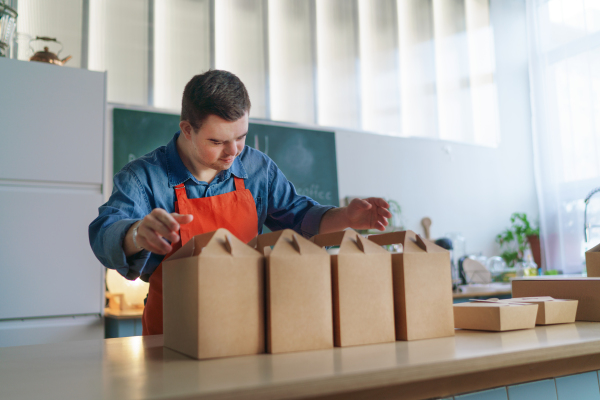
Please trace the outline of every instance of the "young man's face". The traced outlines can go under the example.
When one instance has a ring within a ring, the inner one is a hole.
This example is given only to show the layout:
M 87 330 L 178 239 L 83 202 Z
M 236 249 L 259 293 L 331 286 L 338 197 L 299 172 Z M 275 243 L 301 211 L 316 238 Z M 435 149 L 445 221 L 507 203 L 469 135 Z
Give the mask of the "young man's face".
M 209 115 L 198 130 L 192 130 L 191 136 L 192 154 L 195 162 L 214 170 L 219 171 L 230 168 L 234 160 L 242 151 L 245 145 L 245 140 L 248 130 L 248 112 L 242 117 L 236 121 L 231 122 L 214 115 Z

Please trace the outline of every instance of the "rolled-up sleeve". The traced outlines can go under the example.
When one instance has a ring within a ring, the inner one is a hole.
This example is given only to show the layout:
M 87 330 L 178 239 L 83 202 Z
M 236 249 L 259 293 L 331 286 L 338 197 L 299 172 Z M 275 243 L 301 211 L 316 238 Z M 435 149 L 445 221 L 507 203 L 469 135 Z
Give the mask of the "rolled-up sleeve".
M 294 186 L 279 169 L 274 162 L 271 161 L 268 171 L 269 177 L 269 199 L 267 211 L 268 215 L 264 224 L 272 230 L 277 230 L 289 228 L 294 230 L 308 239 L 318 233 L 321 220 L 324 214 L 335 206 L 321 205 L 311 198 L 307 196 L 299 195 L 296 191 Z
M 308 210 L 304 216 L 301 227 L 301 232 L 303 236 L 309 238 L 319 233 L 319 229 L 321 220 L 324 214 L 329 210 L 336 207 L 329 205 L 325 205 L 315 204 Z
M 139 276 L 151 253 L 145 250 L 126 258 L 123 248 L 123 241 L 127 232 L 133 223 L 145 217 L 151 210 L 144 191 L 137 176 L 130 170 L 126 168 L 114 176 L 114 185 L 110 200 L 99 208 L 99 216 L 89 225 L 89 238 L 92 249 L 97 258 L 105 267 L 117 270 L 122 275 L 128 279 L 133 280 Z

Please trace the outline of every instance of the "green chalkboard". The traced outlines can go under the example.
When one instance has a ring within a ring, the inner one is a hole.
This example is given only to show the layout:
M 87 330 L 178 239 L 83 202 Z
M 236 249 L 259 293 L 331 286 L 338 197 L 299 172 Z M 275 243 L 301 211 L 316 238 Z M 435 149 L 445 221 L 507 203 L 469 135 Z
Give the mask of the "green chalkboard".
M 129 162 L 154 150 L 159 147 L 167 144 L 179 129 L 180 115 L 160 113 L 114 108 L 113 111 L 113 172 L 117 173 Z
M 310 130 L 291 126 L 272 125 L 253 121 L 249 125 L 249 130 L 246 144 L 256 148 L 268 155 L 294 185 L 299 193 L 310 197 L 322 204 L 339 205 L 335 143 L 334 132 Z M 179 115 L 114 108 L 113 113 L 113 166 L 115 174 L 130 161 L 168 143 L 179 129 Z

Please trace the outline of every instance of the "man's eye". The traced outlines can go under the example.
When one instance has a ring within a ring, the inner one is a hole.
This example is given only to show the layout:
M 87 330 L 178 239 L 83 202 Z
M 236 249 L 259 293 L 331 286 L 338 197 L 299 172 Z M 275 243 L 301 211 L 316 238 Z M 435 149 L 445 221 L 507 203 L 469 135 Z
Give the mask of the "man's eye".
M 222 142 L 214 141 L 212 141 L 213 144 L 218 145 L 222 144 Z

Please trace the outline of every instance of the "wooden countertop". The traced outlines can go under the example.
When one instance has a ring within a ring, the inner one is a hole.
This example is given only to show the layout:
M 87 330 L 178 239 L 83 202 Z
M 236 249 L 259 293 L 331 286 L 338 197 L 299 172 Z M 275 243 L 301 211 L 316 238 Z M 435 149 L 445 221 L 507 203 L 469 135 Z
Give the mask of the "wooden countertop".
M 491 387 L 596 369 L 600 369 L 600 323 L 579 322 L 575 324 L 545 326 L 530 330 L 495 333 L 458 330 L 455 337 L 408 342 L 400 342 L 317 351 L 274 355 L 267 354 L 198 361 L 162 347 L 162 336 L 124 338 L 56 344 L 0 348 L 0 399 L 68 398 L 73 399 L 212 399 L 236 398 L 245 399 L 288 399 L 310 397 L 333 399 L 357 398 L 394 398 L 413 399 L 439 397 Z

